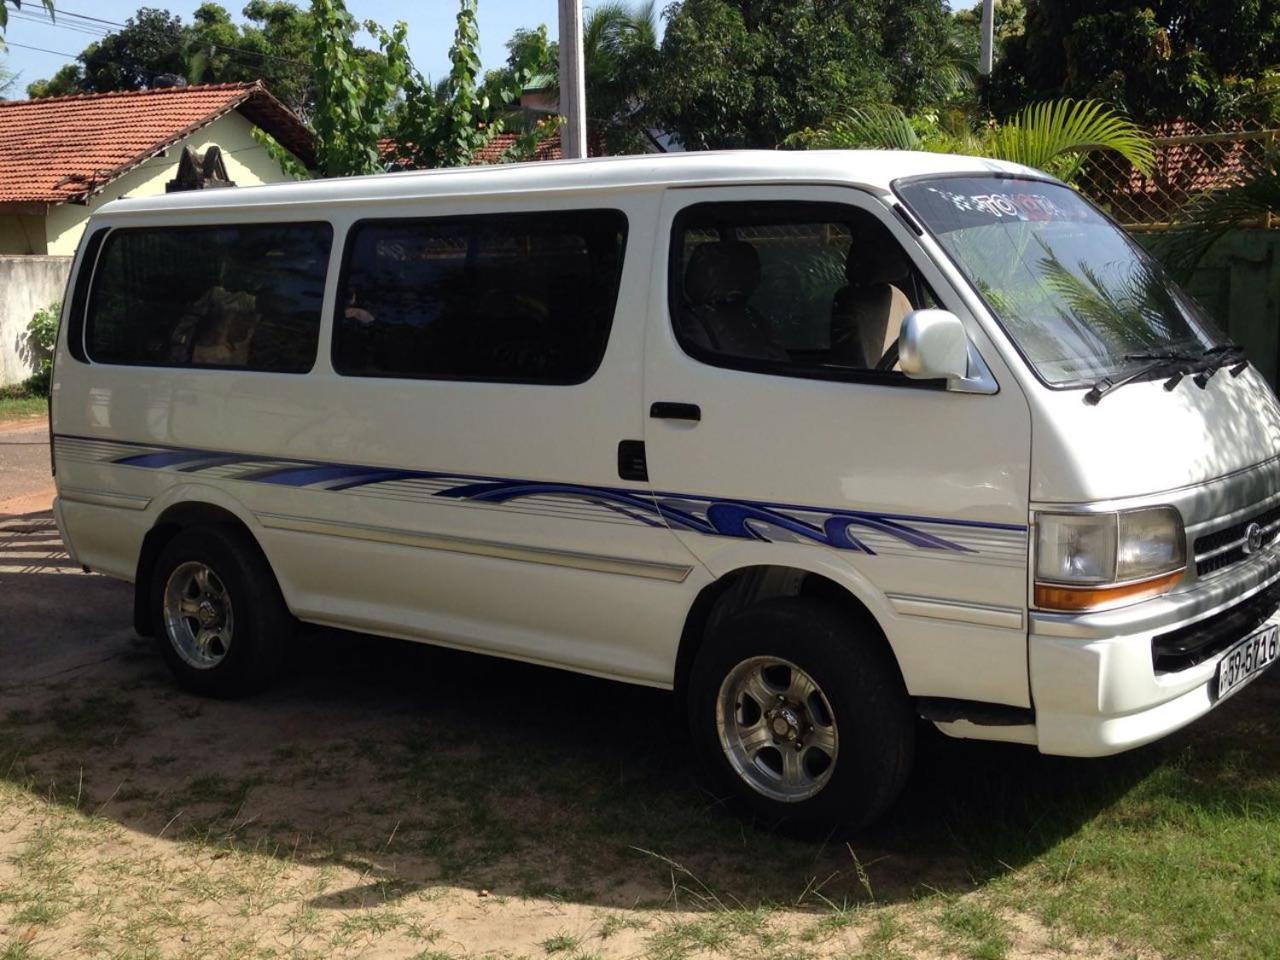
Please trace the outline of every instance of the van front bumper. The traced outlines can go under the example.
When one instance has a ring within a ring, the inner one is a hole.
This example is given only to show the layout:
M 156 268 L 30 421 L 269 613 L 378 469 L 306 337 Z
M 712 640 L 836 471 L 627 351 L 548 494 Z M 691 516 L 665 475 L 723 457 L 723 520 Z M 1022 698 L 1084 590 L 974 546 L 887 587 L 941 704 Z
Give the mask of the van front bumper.
M 1030 613 L 1029 668 L 1036 723 L 1036 743 L 1042 753 L 1081 757 L 1110 755 L 1146 744 L 1187 725 L 1216 706 L 1216 673 L 1224 651 L 1238 641 L 1280 618 L 1280 547 L 1274 546 L 1227 575 L 1197 582 L 1166 596 L 1112 610 L 1080 614 L 1062 614 L 1034 611 Z M 1194 633 L 1203 648 L 1188 657 L 1156 657 L 1158 637 L 1163 651 L 1169 637 Z

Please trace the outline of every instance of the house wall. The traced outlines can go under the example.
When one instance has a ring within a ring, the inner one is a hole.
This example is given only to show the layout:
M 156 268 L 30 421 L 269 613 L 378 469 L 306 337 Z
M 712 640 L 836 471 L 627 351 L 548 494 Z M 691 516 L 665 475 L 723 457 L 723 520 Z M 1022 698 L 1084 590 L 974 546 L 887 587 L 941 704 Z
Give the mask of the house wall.
M 42 255 L 46 253 L 46 229 L 44 216 L 22 215 L 0 215 L 0 255 L 14 255 L 33 254 Z
M 266 148 L 251 135 L 255 125 L 234 111 L 167 149 L 164 155 L 155 157 L 110 184 L 87 205 L 63 204 L 51 207 L 45 222 L 46 250 L 48 254 L 70 256 L 74 253 L 89 215 L 104 204 L 122 196 L 147 196 L 165 193 L 166 184 L 175 177 L 182 149 L 189 145 L 201 153 L 213 144 L 220 147 L 228 175 L 239 187 L 290 180 L 290 175 L 267 153 Z
M 28 342 L 27 326 L 36 311 L 62 299 L 71 264 L 71 257 L 23 256 L 0 256 L 0 337 L 0 386 L 21 382 L 35 372 L 38 361 Z

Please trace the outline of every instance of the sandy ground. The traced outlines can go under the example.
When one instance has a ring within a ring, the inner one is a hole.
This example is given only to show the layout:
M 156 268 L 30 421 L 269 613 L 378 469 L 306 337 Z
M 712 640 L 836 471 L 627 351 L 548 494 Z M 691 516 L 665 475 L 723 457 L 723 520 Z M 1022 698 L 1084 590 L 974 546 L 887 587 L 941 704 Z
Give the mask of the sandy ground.
M 24 513 L 47 506 L 53 491 L 53 480 L 50 473 L 47 421 L 43 418 L 12 421 L 0 423 L 0 516 Z M 41 504 L 40 497 L 47 497 Z

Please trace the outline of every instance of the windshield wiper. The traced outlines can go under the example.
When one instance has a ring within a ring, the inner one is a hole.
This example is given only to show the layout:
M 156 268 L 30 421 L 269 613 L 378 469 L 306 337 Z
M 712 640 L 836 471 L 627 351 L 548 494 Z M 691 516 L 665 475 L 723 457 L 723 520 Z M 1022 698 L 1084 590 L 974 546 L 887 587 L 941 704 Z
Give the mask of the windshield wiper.
M 1145 361 L 1142 365 L 1120 378 L 1104 377 L 1097 381 L 1085 395 L 1084 400 L 1088 405 L 1097 405 L 1104 396 L 1116 389 L 1129 383 L 1168 371 L 1172 375 L 1165 385 L 1170 391 L 1184 375 L 1203 362 L 1203 356 L 1194 354 L 1169 351 L 1170 352 L 1129 354 L 1122 357 L 1126 361 Z
M 1121 378 L 1105 377 L 1096 382 L 1084 398 L 1086 403 L 1094 406 L 1106 395 L 1121 386 L 1167 371 L 1170 375 L 1164 384 L 1165 391 L 1173 391 L 1185 376 L 1192 375 L 1197 386 L 1204 389 L 1215 372 L 1224 367 L 1230 367 L 1230 375 L 1238 377 L 1248 366 L 1243 347 L 1229 342 L 1206 349 L 1198 354 L 1174 351 L 1127 354 L 1122 358 L 1127 361 L 1143 362 L 1143 365 Z

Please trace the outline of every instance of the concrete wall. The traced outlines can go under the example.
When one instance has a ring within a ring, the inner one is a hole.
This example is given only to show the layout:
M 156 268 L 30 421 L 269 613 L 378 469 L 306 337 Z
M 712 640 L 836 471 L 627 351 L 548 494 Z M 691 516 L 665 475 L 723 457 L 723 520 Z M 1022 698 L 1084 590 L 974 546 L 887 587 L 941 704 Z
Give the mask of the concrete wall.
M 28 340 L 27 325 L 36 311 L 62 299 L 71 264 L 71 257 L 29 256 L 0 256 L 0 386 L 21 382 L 35 372 L 37 357 Z
M 166 184 L 175 177 L 182 148 L 189 145 L 201 153 L 213 144 L 220 147 L 228 175 L 238 186 L 249 186 L 292 179 L 252 135 L 254 125 L 237 112 L 233 111 L 130 172 L 111 183 L 86 206 L 66 203 L 50 207 L 44 224 L 45 248 L 42 252 L 59 256 L 73 256 L 90 213 L 120 196 L 146 196 L 164 193 Z M 4 247 L 0 246 L 0 252 L 8 252 Z M 5 228 L 0 224 L 0 236 Z

